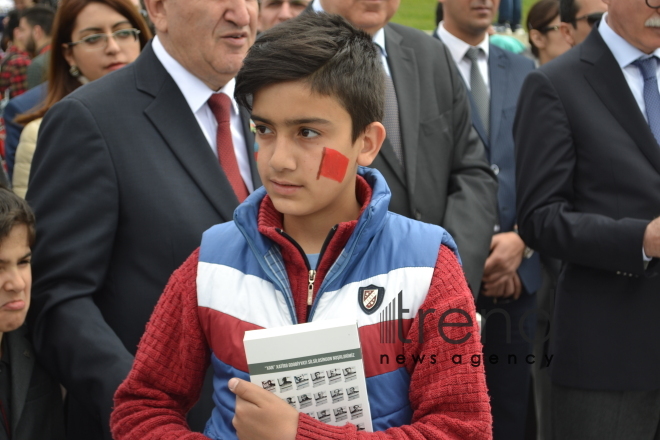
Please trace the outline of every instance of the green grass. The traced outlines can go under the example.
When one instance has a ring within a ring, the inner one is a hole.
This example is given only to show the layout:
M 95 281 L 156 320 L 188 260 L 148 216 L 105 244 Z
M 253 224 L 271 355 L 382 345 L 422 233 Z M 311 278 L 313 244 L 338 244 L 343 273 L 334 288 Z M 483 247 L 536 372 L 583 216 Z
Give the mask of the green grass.
M 402 0 L 399 9 L 392 19 L 393 22 L 402 24 L 423 30 L 431 30 L 435 28 L 435 11 L 437 0 Z M 523 18 L 522 23 L 524 24 L 526 15 L 530 7 L 534 4 L 536 0 L 523 0 Z

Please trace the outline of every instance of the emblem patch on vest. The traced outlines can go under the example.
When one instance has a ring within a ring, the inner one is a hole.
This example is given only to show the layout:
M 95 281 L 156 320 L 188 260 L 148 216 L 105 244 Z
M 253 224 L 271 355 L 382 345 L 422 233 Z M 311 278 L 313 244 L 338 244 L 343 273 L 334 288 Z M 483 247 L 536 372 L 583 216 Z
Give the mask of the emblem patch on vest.
M 368 286 L 359 288 L 358 298 L 358 302 L 362 310 L 367 314 L 371 314 L 377 310 L 381 304 L 384 298 L 385 290 L 383 287 L 379 287 L 374 285 L 370 285 Z

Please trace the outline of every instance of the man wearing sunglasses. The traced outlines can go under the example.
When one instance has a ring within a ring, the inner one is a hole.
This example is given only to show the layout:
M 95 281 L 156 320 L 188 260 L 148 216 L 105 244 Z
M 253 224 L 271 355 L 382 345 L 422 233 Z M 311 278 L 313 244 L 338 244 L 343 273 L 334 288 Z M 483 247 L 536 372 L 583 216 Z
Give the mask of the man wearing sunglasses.
M 601 19 L 603 13 L 607 11 L 607 4 L 601 0 L 560 0 L 560 17 L 561 21 L 560 30 L 562 34 L 570 46 L 575 46 L 585 40 L 595 23 Z
M 550 368 L 553 438 L 564 440 L 660 440 L 660 273 L 660 84 L 660 0 L 607 0 L 608 11 L 580 45 L 528 75 L 520 93 L 513 133 L 516 143 L 517 211 L 520 236 L 535 250 L 564 262 L 557 283 L 549 353 L 553 358 Z

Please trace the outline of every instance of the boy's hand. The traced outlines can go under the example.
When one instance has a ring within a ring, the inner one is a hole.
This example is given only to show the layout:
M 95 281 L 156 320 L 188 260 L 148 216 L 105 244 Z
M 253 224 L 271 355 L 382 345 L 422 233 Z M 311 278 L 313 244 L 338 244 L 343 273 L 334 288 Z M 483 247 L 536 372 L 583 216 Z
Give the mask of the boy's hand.
M 299 413 L 283 400 L 274 394 L 251 383 L 233 377 L 228 383 L 229 388 L 236 396 L 236 405 L 233 425 L 240 440 L 295 440 L 297 432 Z

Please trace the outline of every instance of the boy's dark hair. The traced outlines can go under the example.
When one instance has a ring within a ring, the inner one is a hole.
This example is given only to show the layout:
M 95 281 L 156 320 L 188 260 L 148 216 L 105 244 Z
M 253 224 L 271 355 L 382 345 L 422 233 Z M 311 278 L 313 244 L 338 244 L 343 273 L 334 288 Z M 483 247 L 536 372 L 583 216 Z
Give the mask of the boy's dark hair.
M 47 36 L 51 36 L 55 12 L 53 9 L 45 5 L 38 4 L 26 10 L 22 13 L 21 18 L 25 18 L 28 24 L 32 27 L 39 25 Z
M 33 245 L 36 237 L 35 226 L 35 217 L 33 212 L 26 201 L 5 187 L 0 186 L 0 242 L 5 239 L 16 225 L 22 224 L 27 226 L 29 246 Z
M 316 94 L 335 97 L 352 118 L 352 142 L 373 122 L 382 121 L 384 113 L 384 72 L 379 52 L 369 34 L 354 27 L 339 15 L 304 13 L 297 17 L 280 24 L 261 34 L 249 51 L 236 78 L 235 97 L 240 104 L 250 109 L 253 95 L 264 87 L 284 82 L 305 81 Z

